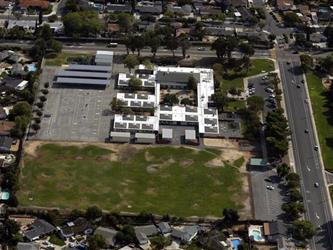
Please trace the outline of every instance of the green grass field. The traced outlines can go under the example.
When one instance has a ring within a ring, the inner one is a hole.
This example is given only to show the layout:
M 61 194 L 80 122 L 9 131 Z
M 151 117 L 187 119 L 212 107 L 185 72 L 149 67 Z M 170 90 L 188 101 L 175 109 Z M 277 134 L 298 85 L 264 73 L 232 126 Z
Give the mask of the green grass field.
M 229 79 L 223 78 L 223 79 L 221 83 L 221 88 L 223 91 L 227 91 L 232 88 L 241 89 L 243 90 L 244 86 L 243 82 L 243 78 L 253 76 L 261 73 L 262 71 L 269 72 L 274 70 L 274 64 L 272 60 L 266 59 L 252 59 L 251 62 L 251 66 L 248 71 L 249 72 L 236 73 L 227 78 Z
M 329 119 L 332 119 L 332 114 L 326 115 L 329 110 L 326 106 L 325 88 L 322 84 L 321 79 L 311 72 L 306 74 L 309 92 L 316 125 L 322 153 L 324 164 L 326 169 L 332 171 L 333 169 L 333 156 L 332 152 L 333 142 L 333 128 L 332 123 L 330 123 Z
M 86 57 L 84 56 L 89 56 L 93 55 L 91 53 L 77 52 L 64 52 L 64 51 L 60 53 L 55 57 L 53 58 L 45 58 L 45 65 L 50 66 L 60 66 L 66 63 L 68 58 L 71 57 L 76 57 L 81 56 Z
M 245 109 L 246 105 L 245 106 L 245 101 L 239 100 L 233 100 L 235 101 L 231 101 L 227 103 L 228 104 L 224 106 L 224 111 L 229 112 L 235 112 L 239 110 Z
M 143 150 L 132 151 L 125 154 L 125 159 L 115 160 L 111 157 L 114 152 L 94 146 L 89 146 L 82 148 L 71 146 L 61 146 L 54 144 L 46 144 L 38 148 L 35 156 L 25 156 L 20 182 L 20 189 L 18 193 L 19 203 L 26 206 L 33 205 L 38 206 L 68 208 L 86 208 L 93 205 L 112 211 L 129 211 L 138 212 L 145 211 L 165 215 L 190 216 L 194 215 L 201 216 L 211 215 L 220 216 L 223 208 L 233 208 L 238 209 L 242 208 L 242 202 L 247 195 L 242 190 L 241 174 L 238 169 L 244 159 L 240 159 L 231 164 L 220 167 L 210 167 L 206 164 L 221 153 L 216 150 L 207 150 L 199 151 L 186 148 L 162 147 L 147 148 Z

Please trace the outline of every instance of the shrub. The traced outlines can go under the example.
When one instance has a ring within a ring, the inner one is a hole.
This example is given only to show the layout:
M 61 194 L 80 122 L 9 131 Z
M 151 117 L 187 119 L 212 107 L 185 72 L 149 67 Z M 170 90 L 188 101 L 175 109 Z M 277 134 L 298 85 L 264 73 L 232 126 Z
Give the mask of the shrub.
M 42 89 L 41 92 L 45 95 L 46 95 L 50 92 L 46 89 Z
M 40 101 L 44 102 L 48 99 L 44 96 L 41 96 L 39 97 Z

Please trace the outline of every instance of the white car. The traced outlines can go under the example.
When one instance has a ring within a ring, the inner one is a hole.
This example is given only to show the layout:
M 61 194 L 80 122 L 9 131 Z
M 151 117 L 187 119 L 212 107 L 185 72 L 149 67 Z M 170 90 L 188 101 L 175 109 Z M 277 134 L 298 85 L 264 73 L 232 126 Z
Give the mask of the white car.
M 276 188 L 272 187 L 274 186 L 268 185 L 265 187 L 270 190 L 274 190 Z

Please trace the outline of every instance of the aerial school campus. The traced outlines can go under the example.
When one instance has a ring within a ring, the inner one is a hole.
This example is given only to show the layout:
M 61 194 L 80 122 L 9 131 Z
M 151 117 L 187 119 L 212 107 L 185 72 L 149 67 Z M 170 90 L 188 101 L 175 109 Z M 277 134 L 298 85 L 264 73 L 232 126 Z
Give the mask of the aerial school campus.
M 128 1 L 99 3 L 82 0 L 66 0 L 51 2 L 40 0 L 0 1 L 0 38 L 0 245 L 12 249 L 133 249 L 217 249 L 332 249 L 333 239 L 331 190 L 332 196 L 332 92 L 333 58 L 328 51 L 333 45 L 333 34 L 330 22 L 333 18 L 333 10 L 327 2 L 280 0 L 269 2 L 259 0 L 221 1 L 180 0 L 172 2 Z

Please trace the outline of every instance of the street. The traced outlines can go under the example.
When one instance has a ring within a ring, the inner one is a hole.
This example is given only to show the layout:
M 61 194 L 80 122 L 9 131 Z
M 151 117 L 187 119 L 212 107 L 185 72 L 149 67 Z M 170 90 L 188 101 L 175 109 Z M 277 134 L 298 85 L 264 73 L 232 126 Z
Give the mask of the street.
M 301 176 L 301 190 L 303 195 L 306 212 L 305 217 L 313 223 L 317 231 L 317 235 L 310 241 L 310 249 L 333 249 L 332 226 L 332 218 L 328 196 L 328 190 L 325 184 L 319 153 L 313 149 L 316 145 L 315 138 L 315 131 L 312 125 L 311 118 L 311 113 L 309 108 L 310 102 L 306 101 L 307 97 L 305 87 L 301 82 L 303 79 L 303 73 L 300 66 L 299 56 L 288 56 L 283 53 L 278 53 L 278 58 L 285 98 L 289 124 L 293 136 L 291 136 L 293 144 L 296 172 Z M 317 182 L 319 183 L 319 188 L 313 185 Z M 308 133 L 304 133 L 307 128 Z M 299 83 L 300 88 L 296 87 Z M 287 59 L 290 62 L 287 64 Z

